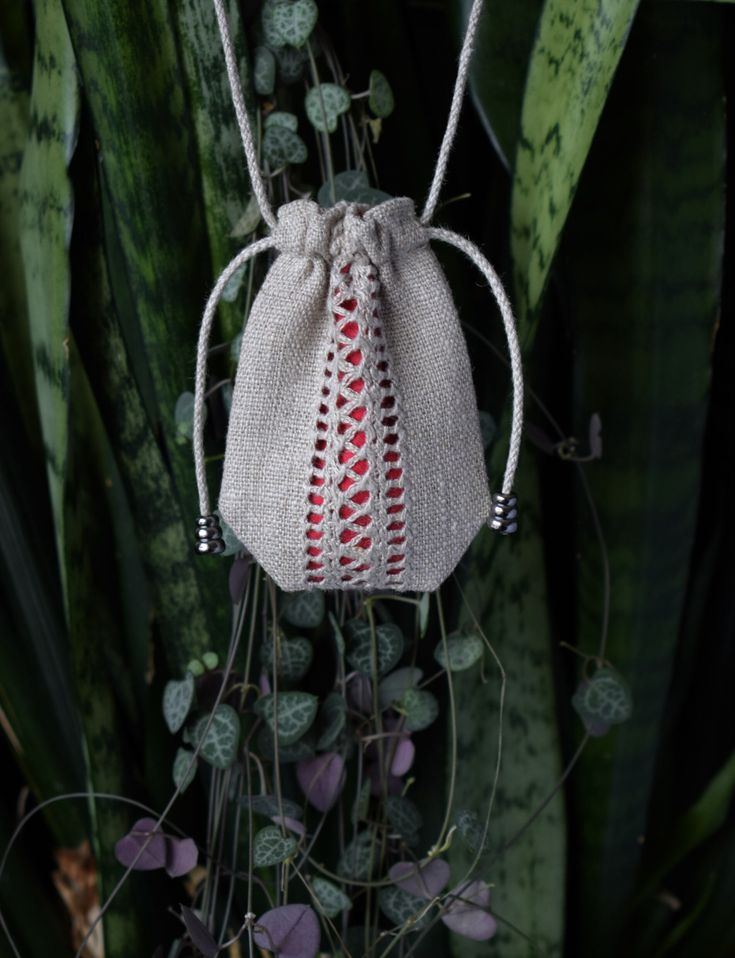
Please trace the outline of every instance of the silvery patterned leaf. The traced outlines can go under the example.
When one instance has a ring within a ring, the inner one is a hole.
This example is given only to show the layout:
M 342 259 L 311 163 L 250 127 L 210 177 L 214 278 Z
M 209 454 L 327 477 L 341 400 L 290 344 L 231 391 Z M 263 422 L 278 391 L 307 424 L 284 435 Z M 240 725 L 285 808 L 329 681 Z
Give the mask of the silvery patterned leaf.
M 280 765 L 291 764 L 310 758 L 315 754 L 315 743 L 312 735 L 308 733 L 297 741 L 289 745 L 285 745 L 279 740 L 278 759 Z M 273 733 L 266 724 L 259 732 L 257 742 L 260 755 L 270 761 L 275 761 L 275 741 Z
M 394 98 L 392 90 L 388 81 L 382 72 L 377 70 L 373 70 L 370 75 L 369 82 L 369 106 L 374 115 L 381 118 L 386 118 L 393 112 L 394 106 Z
M 405 926 L 407 931 L 416 932 L 426 927 L 430 919 L 429 911 L 426 901 L 411 894 L 397 887 L 385 887 L 380 890 L 379 897 L 379 905 L 381 910 L 396 926 Z
M 185 791 L 194 779 L 197 771 L 197 762 L 191 763 L 193 752 L 187 749 L 179 748 L 175 757 L 172 770 L 172 776 L 176 787 L 181 789 L 181 792 Z
M 263 867 L 275 865 L 284 861 L 294 853 L 298 844 L 296 839 L 291 835 L 283 835 L 280 829 L 276 826 L 268 826 L 256 832 L 253 841 L 253 860 L 256 867 Z
M 314 877 L 312 884 L 313 890 L 318 902 L 319 908 L 328 918 L 335 918 L 343 911 L 350 908 L 352 903 L 350 899 L 343 891 L 330 881 L 320 877 Z
M 341 86 L 331 83 L 322 83 L 309 89 L 306 95 L 304 106 L 308 118 L 314 128 L 321 132 L 333 132 L 337 129 L 338 119 L 340 115 L 349 111 L 351 104 L 351 98 L 349 92 Z
M 230 706 L 226 704 L 220 704 L 214 712 L 211 726 L 207 732 L 199 754 L 203 759 L 216 768 L 225 769 L 233 764 L 237 756 L 240 733 L 240 721 L 237 712 Z M 194 728 L 192 735 L 195 746 L 201 741 L 209 716 L 205 715 L 200 718 Z
M 325 612 L 325 600 L 323 592 L 312 590 L 285 594 L 282 604 L 282 613 L 285 620 L 290 624 L 300 628 L 314 628 L 320 625 L 323 620 Z
M 406 690 L 415 687 L 420 682 L 424 672 L 416 667 L 407 666 L 396 670 L 387 675 L 380 681 L 378 689 L 379 702 L 382 708 L 386 708 L 396 701 L 400 700 Z
M 170 732 L 174 734 L 181 729 L 190 711 L 194 701 L 195 688 L 193 675 L 189 671 L 182 680 L 172 680 L 166 683 L 164 690 L 162 703 L 164 719 Z
M 365 204 L 369 206 L 373 206 L 390 198 L 390 195 L 382 191 L 371 187 L 366 173 L 362 171 L 348 170 L 335 175 L 333 187 L 331 182 L 327 181 L 320 187 L 317 197 L 319 203 L 323 208 L 328 208 L 340 201 Z
M 234 238 L 241 238 L 250 235 L 258 226 L 261 220 L 261 215 L 255 195 L 251 195 L 243 213 L 231 230 L 230 236 Z M 239 356 L 239 344 L 243 334 L 238 334 L 233 341 L 231 351 L 231 355 L 236 363 Z M 234 346 L 236 340 L 238 342 L 237 349 Z
M 266 129 L 263 138 L 263 155 L 271 169 L 277 169 L 290 164 L 302 164 L 308 157 L 308 151 L 305 144 L 298 134 L 285 126 L 273 125 Z
M 364 881 L 369 879 L 376 865 L 379 854 L 379 848 L 373 847 L 372 836 L 369 830 L 361 833 L 345 847 L 344 851 L 338 862 L 337 873 L 343 877 Z
M 277 723 L 277 729 L 279 742 L 286 746 L 293 744 L 310 728 L 316 715 L 318 700 L 316 696 L 305 692 L 291 691 L 278 694 Z M 259 698 L 255 706 L 256 713 L 264 719 L 272 731 L 276 732 L 276 702 L 273 693 Z
M 272 669 L 273 665 L 274 644 L 277 642 L 276 648 L 277 674 L 287 681 L 297 681 L 307 673 L 312 662 L 313 656 L 313 647 L 310 641 L 304 637 L 288 638 L 282 636 L 274 640 L 270 632 L 266 637 L 261 648 L 261 664 L 269 673 Z
M 262 96 L 270 96 L 273 92 L 275 84 L 276 70 L 276 60 L 273 52 L 266 47 L 258 46 L 254 52 L 253 83 L 256 93 Z
M 290 112 L 282 111 L 272 111 L 266 118 L 264 122 L 264 126 L 266 130 L 274 126 L 279 126 L 284 127 L 296 133 L 298 127 L 298 119 L 296 115 Z
M 461 809 L 456 812 L 455 820 L 458 831 L 464 843 L 470 851 L 476 854 L 481 848 L 484 855 L 490 850 L 489 835 L 485 835 L 485 824 L 474 812 L 468 809 Z
M 256 795 L 242 798 L 240 803 L 246 807 L 250 806 L 255 814 L 263 815 L 269 818 L 281 814 L 278 800 L 276 795 Z M 290 818 L 299 819 L 302 817 L 302 806 L 282 796 L 281 803 L 281 807 L 283 815 Z
M 408 840 L 414 839 L 422 824 L 422 817 L 415 803 L 405 796 L 397 795 L 388 795 L 386 802 L 386 814 L 389 822 L 393 829 L 404 838 Z
M 623 677 L 613 667 L 605 666 L 598 669 L 590 679 L 584 679 L 578 687 L 572 700 L 573 706 L 583 720 L 591 724 L 596 723 L 604 725 L 620 724 L 631 717 L 633 704 L 631 692 Z
M 266 0 L 263 6 L 261 17 L 265 40 L 271 46 L 278 47 L 286 45 L 301 47 L 306 43 L 316 24 L 318 17 L 318 8 L 314 0 Z
M 370 625 L 362 620 L 352 620 L 344 626 L 348 637 L 347 659 L 354 669 L 366 675 L 371 675 L 373 671 L 373 641 Z M 391 670 L 399 661 L 403 653 L 404 643 L 403 636 L 398 626 L 391 623 L 384 623 L 375 628 L 375 655 L 378 675 L 381 675 Z
M 400 706 L 405 715 L 405 728 L 409 731 L 418 731 L 426 728 L 434 722 L 438 715 L 439 709 L 438 703 L 433 694 L 425 690 L 413 689 L 408 689 L 401 698 Z
M 446 640 L 446 649 L 443 641 L 439 642 L 434 651 L 434 657 L 441 666 L 455 672 L 467 670 L 482 658 L 483 652 L 483 644 L 481 638 L 474 634 L 451 633 Z

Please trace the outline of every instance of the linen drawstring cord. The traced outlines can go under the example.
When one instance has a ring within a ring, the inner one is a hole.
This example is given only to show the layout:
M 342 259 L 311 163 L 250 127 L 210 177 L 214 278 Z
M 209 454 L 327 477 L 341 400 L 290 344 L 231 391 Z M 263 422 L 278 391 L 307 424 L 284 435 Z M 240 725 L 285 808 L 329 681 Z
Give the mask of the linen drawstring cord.
M 512 489 L 519 457 L 523 422 L 523 378 L 521 353 L 511 306 L 502 284 L 494 269 L 478 248 L 467 239 L 448 230 L 430 226 L 445 178 L 449 159 L 456 137 L 471 61 L 484 0 L 473 0 L 458 63 L 458 69 L 446 128 L 438 154 L 432 181 L 420 221 L 426 228 L 427 237 L 453 246 L 465 254 L 487 280 L 501 313 L 509 351 L 513 394 L 511 436 L 501 491 L 493 495 L 489 526 L 504 535 L 517 531 L 517 501 Z M 225 549 L 219 518 L 211 513 L 205 466 L 203 437 L 207 355 L 210 334 L 218 303 L 229 280 L 247 261 L 261 252 L 274 248 L 276 241 L 270 236 L 250 244 L 233 259 L 220 276 L 207 302 L 199 334 L 196 363 L 193 426 L 193 449 L 200 510 L 197 526 L 197 551 L 203 554 L 219 554 Z M 232 40 L 223 0 L 213 0 L 223 49 L 230 90 L 243 145 L 247 167 L 254 195 L 263 220 L 272 231 L 277 224 L 260 168 L 251 124 L 244 98 Z

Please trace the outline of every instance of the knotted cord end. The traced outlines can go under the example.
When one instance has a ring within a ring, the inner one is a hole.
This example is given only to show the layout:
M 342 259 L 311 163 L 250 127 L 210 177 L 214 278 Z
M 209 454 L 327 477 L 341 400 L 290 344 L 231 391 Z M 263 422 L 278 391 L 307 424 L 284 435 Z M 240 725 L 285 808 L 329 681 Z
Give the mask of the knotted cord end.
M 196 539 L 196 549 L 198 554 L 203 555 L 218 555 L 223 553 L 225 549 L 225 545 L 221 527 L 217 515 L 200 516 L 197 520 Z
M 488 523 L 489 527 L 502 535 L 511 535 L 518 531 L 518 520 L 517 497 L 513 492 L 507 493 L 501 493 L 492 494 L 491 513 Z

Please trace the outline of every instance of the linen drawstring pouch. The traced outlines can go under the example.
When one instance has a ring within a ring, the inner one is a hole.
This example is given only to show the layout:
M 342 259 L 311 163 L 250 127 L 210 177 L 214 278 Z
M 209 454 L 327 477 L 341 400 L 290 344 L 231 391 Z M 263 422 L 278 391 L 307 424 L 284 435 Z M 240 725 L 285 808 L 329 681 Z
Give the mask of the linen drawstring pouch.
M 336 589 L 434 591 L 451 573 L 476 534 L 486 521 L 501 534 L 516 531 L 517 506 L 511 486 L 518 459 L 522 425 L 522 369 L 512 310 L 495 271 L 476 246 L 457 234 L 431 225 L 457 127 L 482 0 L 474 1 L 464 41 L 450 114 L 428 200 L 420 218 L 410 198 L 390 199 L 374 207 L 342 203 L 326 210 L 309 200 L 297 200 L 272 211 L 260 171 L 222 2 L 214 0 L 228 73 L 254 193 L 270 234 L 241 251 L 222 273 L 207 303 L 200 332 L 196 372 L 193 438 L 200 507 L 196 546 L 201 554 L 216 554 L 224 549 L 219 520 L 210 510 L 204 463 L 203 418 L 208 340 L 217 305 L 230 277 L 255 255 L 268 250 L 276 252 L 245 326 L 234 388 L 219 501 L 220 514 L 257 561 L 283 590 Z M 430 245 L 433 240 L 447 243 L 463 251 L 486 278 L 500 309 L 509 346 L 513 391 L 513 412 L 508 458 L 500 492 L 490 496 L 469 357 L 451 291 Z

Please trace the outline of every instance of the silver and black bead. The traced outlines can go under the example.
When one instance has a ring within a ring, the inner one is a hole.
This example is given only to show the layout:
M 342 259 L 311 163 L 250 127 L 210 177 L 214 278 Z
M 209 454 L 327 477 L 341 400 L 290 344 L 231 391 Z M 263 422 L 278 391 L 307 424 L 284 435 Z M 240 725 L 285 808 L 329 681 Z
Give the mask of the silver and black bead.
M 203 555 L 219 555 L 225 551 L 225 544 L 219 520 L 216 515 L 209 515 L 205 516 L 200 516 L 197 520 L 197 527 L 196 534 L 197 538 L 196 547 L 198 554 Z
M 514 493 L 500 493 L 492 494 L 490 518 L 488 522 L 490 528 L 502 535 L 510 535 L 516 532 L 518 528 L 518 519 L 517 498 Z

